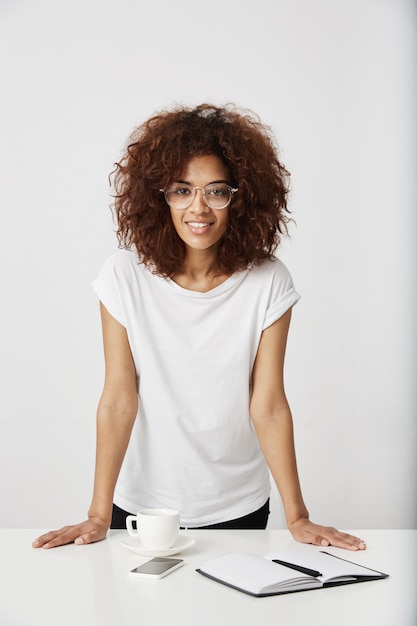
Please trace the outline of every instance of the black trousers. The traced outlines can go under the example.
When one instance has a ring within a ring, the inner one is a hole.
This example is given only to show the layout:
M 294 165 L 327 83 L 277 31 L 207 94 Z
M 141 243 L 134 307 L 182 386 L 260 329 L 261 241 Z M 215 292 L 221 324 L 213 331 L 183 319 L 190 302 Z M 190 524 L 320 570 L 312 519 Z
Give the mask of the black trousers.
M 254 512 L 243 517 L 211 525 L 199 527 L 201 529 L 265 529 L 266 527 L 270 511 L 269 508 L 269 498 L 266 503 L 261 508 Z M 127 512 L 113 504 L 113 508 L 111 526 L 112 529 L 126 529 L 126 518 L 130 513 Z

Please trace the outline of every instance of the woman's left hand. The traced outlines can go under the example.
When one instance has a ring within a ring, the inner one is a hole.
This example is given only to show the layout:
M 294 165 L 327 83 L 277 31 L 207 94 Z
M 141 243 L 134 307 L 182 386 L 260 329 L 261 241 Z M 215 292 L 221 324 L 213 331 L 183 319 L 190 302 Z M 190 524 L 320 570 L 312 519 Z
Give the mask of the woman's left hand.
M 295 540 L 305 543 L 321 546 L 332 546 L 354 551 L 366 549 L 366 544 L 362 539 L 346 533 L 341 532 L 334 528 L 316 524 L 305 518 L 301 518 L 290 525 L 289 528 Z

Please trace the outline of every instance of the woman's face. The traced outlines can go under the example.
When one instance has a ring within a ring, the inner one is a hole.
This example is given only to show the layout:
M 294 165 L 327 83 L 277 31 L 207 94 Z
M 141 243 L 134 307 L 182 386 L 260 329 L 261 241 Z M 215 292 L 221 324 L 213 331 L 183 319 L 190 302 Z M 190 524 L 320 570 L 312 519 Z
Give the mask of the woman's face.
M 229 207 L 222 209 L 212 209 L 205 204 L 201 189 L 197 189 L 192 203 L 187 209 L 179 209 L 170 207 L 171 216 L 175 230 L 186 246 L 192 250 L 211 250 L 216 249 L 227 228 L 229 215 Z M 223 182 L 230 185 L 231 181 L 230 171 L 217 156 L 211 155 L 190 158 L 177 180 L 172 181 L 172 184 L 180 183 L 185 186 L 192 188 L 197 187 L 202 188 L 211 183 Z

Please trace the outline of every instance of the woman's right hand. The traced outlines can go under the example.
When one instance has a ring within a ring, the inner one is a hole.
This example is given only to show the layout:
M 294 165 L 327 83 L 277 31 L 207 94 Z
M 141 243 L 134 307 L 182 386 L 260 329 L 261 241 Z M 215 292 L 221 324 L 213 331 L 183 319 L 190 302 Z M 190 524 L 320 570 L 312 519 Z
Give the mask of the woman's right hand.
M 66 526 L 58 530 L 51 531 L 39 537 L 32 543 L 32 547 L 48 549 L 72 543 L 79 545 L 87 544 L 103 540 L 106 536 L 109 524 L 100 518 L 96 517 L 90 517 L 89 519 L 79 524 L 70 526 Z

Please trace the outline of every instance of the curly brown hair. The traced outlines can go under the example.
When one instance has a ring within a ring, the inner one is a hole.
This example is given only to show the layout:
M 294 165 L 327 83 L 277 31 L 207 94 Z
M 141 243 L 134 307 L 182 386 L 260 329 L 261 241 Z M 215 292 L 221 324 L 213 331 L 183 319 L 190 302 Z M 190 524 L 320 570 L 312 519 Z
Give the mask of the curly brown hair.
M 218 256 L 219 271 L 229 275 L 272 256 L 281 240 L 281 235 L 288 234 L 289 211 L 287 207 L 289 173 L 280 161 L 271 130 L 260 121 L 257 115 L 248 110 L 240 110 L 232 103 L 220 108 L 211 104 L 202 104 L 193 108 L 181 106 L 155 115 L 133 131 L 124 154 L 111 175 L 115 191 L 113 208 L 117 222 L 117 235 L 120 247 L 135 247 L 142 262 L 156 274 L 170 278 L 181 269 L 185 254 L 185 245 L 175 231 L 164 196 L 159 189 L 168 187 L 180 174 L 189 159 L 196 156 L 215 155 L 227 166 L 231 175 L 231 184 L 239 189 L 231 201 L 227 229 L 221 241 Z

